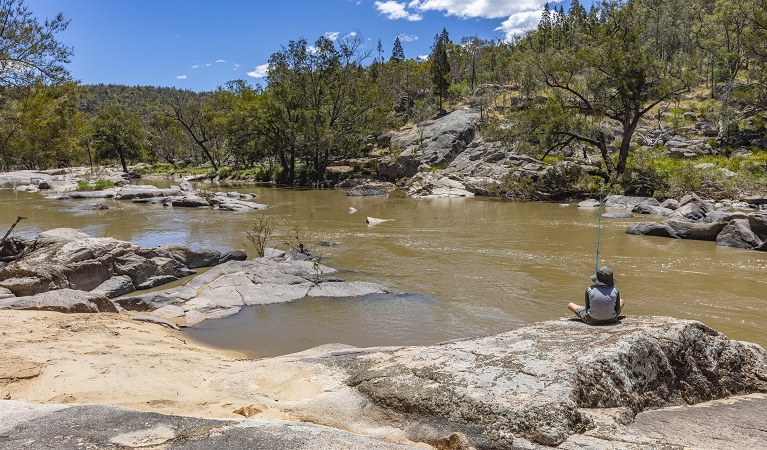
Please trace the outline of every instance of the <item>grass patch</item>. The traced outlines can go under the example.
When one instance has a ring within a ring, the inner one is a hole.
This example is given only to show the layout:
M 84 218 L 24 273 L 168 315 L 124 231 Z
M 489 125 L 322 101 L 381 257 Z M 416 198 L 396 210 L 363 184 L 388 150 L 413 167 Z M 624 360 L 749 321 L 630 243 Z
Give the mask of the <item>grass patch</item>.
M 725 156 L 707 156 L 691 160 L 674 158 L 648 150 L 638 150 L 633 155 L 621 182 L 627 194 L 632 195 L 653 196 L 659 198 L 678 198 L 693 191 L 700 196 L 717 199 L 736 199 L 746 194 L 763 194 L 767 185 L 767 152 L 761 151 L 751 155 L 729 158 Z
M 77 184 L 77 191 L 98 191 L 113 188 L 115 187 L 115 183 L 110 180 L 105 180 L 101 179 L 92 184 L 86 181 L 79 181 Z

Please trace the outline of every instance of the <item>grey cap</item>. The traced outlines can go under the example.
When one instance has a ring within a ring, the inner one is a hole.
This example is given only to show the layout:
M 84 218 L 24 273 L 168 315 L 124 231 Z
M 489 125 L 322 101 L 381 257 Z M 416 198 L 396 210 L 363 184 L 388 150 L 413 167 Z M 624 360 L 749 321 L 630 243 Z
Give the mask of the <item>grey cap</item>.
M 592 281 L 595 285 L 600 286 L 612 287 L 618 280 L 614 278 L 612 269 L 606 266 L 598 267 L 597 273 L 590 277 Z

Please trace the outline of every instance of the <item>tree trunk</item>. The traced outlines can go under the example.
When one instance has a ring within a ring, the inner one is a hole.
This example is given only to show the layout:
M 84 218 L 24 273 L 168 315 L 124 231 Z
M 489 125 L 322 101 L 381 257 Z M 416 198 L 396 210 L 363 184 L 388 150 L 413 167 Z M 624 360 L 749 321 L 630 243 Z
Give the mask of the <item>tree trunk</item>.
M 123 151 L 118 151 L 120 158 L 121 163 L 124 173 L 128 173 L 127 165 L 126 163 L 125 156 Z

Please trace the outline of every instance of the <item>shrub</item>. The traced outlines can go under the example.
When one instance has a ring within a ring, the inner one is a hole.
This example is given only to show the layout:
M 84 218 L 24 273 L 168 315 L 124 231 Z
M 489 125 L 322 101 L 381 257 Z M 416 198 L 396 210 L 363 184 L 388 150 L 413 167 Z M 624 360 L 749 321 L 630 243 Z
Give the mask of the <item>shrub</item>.
M 116 187 L 113 181 L 100 179 L 101 180 L 96 181 L 93 185 L 86 181 L 78 181 L 76 191 L 87 191 L 102 190 Z
M 275 230 L 275 224 L 266 216 L 260 216 L 252 222 L 250 230 L 246 230 L 245 234 L 247 242 L 253 247 L 257 257 L 263 257 L 269 241 Z

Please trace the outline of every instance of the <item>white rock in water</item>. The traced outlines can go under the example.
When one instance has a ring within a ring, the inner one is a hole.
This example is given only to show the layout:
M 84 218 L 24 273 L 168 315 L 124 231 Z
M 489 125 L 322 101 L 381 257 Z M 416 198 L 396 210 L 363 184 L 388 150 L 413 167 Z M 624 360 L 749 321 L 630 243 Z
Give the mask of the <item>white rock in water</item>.
M 374 225 L 390 221 L 390 219 L 381 219 L 369 217 L 366 218 L 366 223 L 370 225 Z
M 348 213 L 352 214 L 358 212 L 358 209 L 357 209 L 353 207 L 349 207 L 347 211 L 348 211 Z

